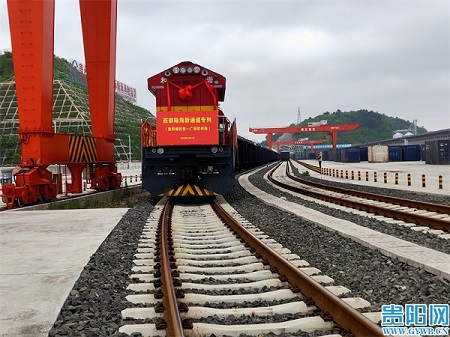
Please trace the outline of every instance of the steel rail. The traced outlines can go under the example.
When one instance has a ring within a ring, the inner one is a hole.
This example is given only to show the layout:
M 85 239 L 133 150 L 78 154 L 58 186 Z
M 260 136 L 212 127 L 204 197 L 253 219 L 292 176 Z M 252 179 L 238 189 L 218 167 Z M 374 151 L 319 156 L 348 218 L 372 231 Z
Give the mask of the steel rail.
M 316 192 L 298 187 L 285 184 L 277 180 L 272 176 L 274 172 L 279 166 L 279 165 L 269 172 L 268 179 L 276 185 L 294 192 L 312 197 L 318 199 L 348 207 L 395 219 L 404 221 L 406 222 L 418 224 L 445 231 L 450 232 L 450 221 L 444 220 L 445 219 L 434 218 L 419 214 L 415 214 L 408 211 L 389 209 L 381 206 L 371 205 L 360 202 L 337 197 Z M 291 177 L 293 175 L 287 174 Z
M 407 199 L 398 198 L 390 196 L 380 195 L 371 193 L 352 190 L 340 187 L 332 186 L 316 182 L 313 182 L 294 175 L 289 175 L 289 177 L 304 184 L 323 189 L 355 196 L 377 201 L 386 202 L 399 205 L 404 206 L 415 208 L 423 210 L 445 214 L 450 214 L 450 206 L 446 205 L 434 204 L 426 202 L 419 201 Z M 296 160 L 296 162 L 316 172 L 321 173 L 319 168 L 313 165 Z
M 316 306 L 324 312 L 332 316 L 334 322 L 345 330 L 349 330 L 356 336 L 384 336 L 380 327 L 356 310 L 342 300 L 287 260 L 261 241 L 227 213 L 215 199 L 211 205 L 220 217 L 243 239 L 258 253 L 273 266 L 278 269 L 279 274 L 285 275 L 291 284 L 299 289 L 302 294 L 314 301 Z
M 164 315 L 166 324 L 167 324 L 166 331 L 167 336 L 183 337 L 184 333 L 179 311 L 172 275 L 172 271 L 170 266 L 169 245 L 169 225 L 171 221 L 171 215 L 173 210 L 173 206 L 168 200 L 165 205 L 160 219 L 161 223 L 160 257 L 161 259 L 161 280 L 162 284 L 161 286 L 163 294 Z

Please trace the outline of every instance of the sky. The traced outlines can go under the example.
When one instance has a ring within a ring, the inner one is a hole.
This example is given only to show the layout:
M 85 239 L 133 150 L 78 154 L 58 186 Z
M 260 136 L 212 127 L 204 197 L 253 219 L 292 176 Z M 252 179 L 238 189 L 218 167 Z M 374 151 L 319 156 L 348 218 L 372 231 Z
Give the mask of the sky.
M 155 113 L 155 99 L 147 88 L 147 78 L 156 74 L 182 61 L 192 61 L 227 77 L 226 97 L 221 107 L 230 120 L 236 117 L 239 135 L 261 142 L 266 136 L 249 133 L 249 127 L 283 127 L 297 122 L 299 108 L 301 120 L 328 112 L 365 109 L 375 111 L 390 117 L 398 117 L 418 124 L 430 131 L 450 128 L 450 0 L 232 0 L 118 0 L 117 47 L 116 79 L 136 89 L 138 104 Z M 56 0 L 55 15 L 55 55 L 85 63 L 78 0 Z M 6 0 L 0 0 L 0 50 L 11 49 Z

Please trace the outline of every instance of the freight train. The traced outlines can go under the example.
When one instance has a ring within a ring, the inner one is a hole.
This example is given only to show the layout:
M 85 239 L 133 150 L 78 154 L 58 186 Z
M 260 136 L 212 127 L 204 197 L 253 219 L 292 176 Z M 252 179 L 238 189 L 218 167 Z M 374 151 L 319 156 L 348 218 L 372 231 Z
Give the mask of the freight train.
M 154 197 L 164 195 L 176 197 L 195 196 L 209 196 L 226 193 L 234 186 L 236 170 L 242 170 L 276 160 L 279 154 L 238 136 L 237 132 L 236 121 L 230 122 L 218 105 L 225 99 L 226 78 L 220 74 L 190 61 L 185 61 L 148 78 L 147 82 L 149 91 L 156 97 L 156 119 L 141 121 L 142 153 L 142 185 Z

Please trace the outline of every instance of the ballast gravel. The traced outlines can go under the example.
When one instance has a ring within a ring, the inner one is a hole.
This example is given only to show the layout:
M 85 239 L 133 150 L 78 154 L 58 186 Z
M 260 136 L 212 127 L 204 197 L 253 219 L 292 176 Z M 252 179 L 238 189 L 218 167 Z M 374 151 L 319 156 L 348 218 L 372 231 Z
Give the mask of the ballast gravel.
M 371 250 L 333 232 L 328 231 L 311 222 L 269 206 L 248 193 L 238 184 L 224 197 L 242 216 L 286 247 L 335 280 L 335 285 L 343 285 L 351 290 L 353 296 L 360 296 L 372 303 L 371 311 L 380 310 L 382 304 L 431 303 L 450 303 L 450 282 L 439 278 L 425 271 L 411 267 L 395 259 L 390 258 Z M 110 336 L 117 337 L 128 336 L 117 331 L 122 324 L 121 311 L 130 305 L 124 297 L 128 294 L 126 288 L 130 282 L 132 262 L 143 227 L 153 207 L 150 199 L 141 201 L 127 212 L 112 232 L 93 255 L 76 282 L 61 310 L 58 317 L 49 333 L 50 337 L 65 336 L 96 337 Z M 366 221 L 360 217 L 321 206 L 312 205 L 270 186 L 263 178 L 266 169 L 251 176 L 250 181 L 264 191 L 308 206 L 368 227 L 374 220 Z M 381 224 L 382 230 L 376 224 L 374 228 L 407 240 L 425 245 L 449 253 L 448 241 L 434 238 L 427 238 L 425 234 L 408 231 L 404 228 L 396 229 L 391 224 Z M 430 197 L 425 194 L 411 196 L 430 202 Z M 236 319 L 235 325 L 246 321 Z M 304 333 L 297 336 L 309 336 Z M 132 334 L 137 337 L 141 334 Z
M 415 268 L 358 244 L 334 232 L 328 231 L 312 222 L 269 206 L 251 195 L 239 186 L 236 186 L 230 194 L 225 196 L 228 202 L 244 217 L 274 239 L 321 271 L 335 280 L 335 284 L 349 288 L 354 296 L 360 296 L 373 304 L 370 310 L 381 310 L 381 305 L 386 304 L 427 303 L 450 303 L 450 282 L 425 271 Z M 256 186 L 266 192 L 326 213 L 332 216 L 342 218 L 370 228 L 384 232 L 381 228 L 389 228 L 387 233 L 423 245 L 425 240 L 430 248 L 450 253 L 448 240 L 439 239 L 430 234 L 418 233 L 405 228 L 383 222 L 344 212 L 318 204 L 304 201 L 269 185 L 263 176 L 270 168 L 251 175 L 249 180 Z M 429 200 L 428 196 L 422 194 L 413 196 L 411 193 L 410 197 L 420 200 Z M 381 223 L 379 227 L 375 222 Z
M 54 337 L 63 336 L 97 337 L 116 336 L 128 336 L 117 332 L 122 323 L 121 311 L 130 305 L 125 298 L 126 294 L 126 288 L 129 284 L 133 258 L 145 223 L 152 209 L 151 200 L 143 200 L 125 214 L 110 234 L 91 257 L 74 286 L 64 304 L 48 336 Z
M 251 183 L 264 191 L 270 194 L 281 198 L 282 197 L 289 201 L 295 202 L 309 208 L 319 211 L 337 218 L 348 220 L 357 224 L 413 243 L 448 254 L 450 254 L 450 241 L 438 238 L 436 235 L 424 232 L 412 230 L 395 224 L 364 216 L 350 213 L 326 206 L 321 201 L 317 202 L 307 201 L 288 193 L 284 192 L 268 183 L 263 177 L 266 172 L 270 170 L 268 166 L 266 169 L 251 175 L 249 179 Z M 445 195 L 410 192 L 381 188 L 351 184 L 344 184 L 337 182 L 323 180 L 308 176 L 304 177 L 302 175 L 302 179 L 310 180 L 324 184 L 376 194 L 381 194 L 394 197 L 446 205 L 450 203 L 450 197 Z M 300 176 L 300 174 L 296 168 L 291 168 L 295 175 Z

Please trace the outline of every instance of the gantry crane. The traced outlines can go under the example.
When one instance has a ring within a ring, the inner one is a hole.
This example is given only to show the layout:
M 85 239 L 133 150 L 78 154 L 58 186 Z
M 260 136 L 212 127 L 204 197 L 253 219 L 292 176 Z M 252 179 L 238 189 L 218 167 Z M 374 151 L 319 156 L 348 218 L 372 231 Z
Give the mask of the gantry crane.
M 21 163 L 13 170 L 14 182 L 2 185 L 2 197 L 8 208 L 14 207 L 15 202 L 19 205 L 51 200 L 57 197 L 57 189 L 51 173 L 47 168 L 52 164 L 66 164 L 71 173 L 71 183 L 67 185 L 68 192 L 77 193 L 82 192 L 82 172 L 88 165 L 91 176 L 91 188 L 102 190 L 119 187 L 121 182 L 121 174 L 117 172 L 114 155 L 115 70 L 116 62 L 116 38 L 117 0 L 80 0 L 80 8 L 92 131 L 92 136 L 59 134 L 55 133 L 52 126 L 53 75 L 54 51 L 54 22 L 55 0 L 7 0 L 19 117 L 19 135 L 21 142 Z
M 279 152 L 280 148 L 280 146 L 285 145 L 308 145 L 311 147 L 310 152 L 314 154 L 314 145 L 317 144 L 322 144 L 327 141 L 325 135 L 322 139 L 312 140 L 292 140 L 280 141 L 276 141 L 271 144 L 276 147 L 276 151 Z
M 312 132 L 326 132 L 331 135 L 332 139 L 332 148 L 336 150 L 337 144 L 337 133 L 341 131 L 351 131 L 357 129 L 359 126 L 359 124 L 355 123 L 353 124 L 333 125 L 325 124 L 302 126 L 279 127 L 259 128 L 249 128 L 249 132 L 252 132 L 256 134 L 267 134 L 268 147 L 272 148 L 273 143 L 272 141 L 272 137 L 274 133 L 289 133 Z

